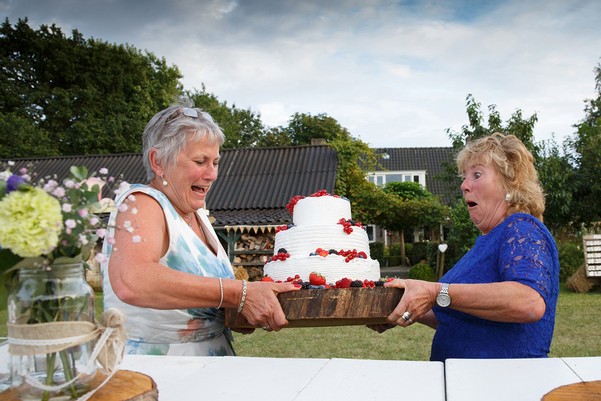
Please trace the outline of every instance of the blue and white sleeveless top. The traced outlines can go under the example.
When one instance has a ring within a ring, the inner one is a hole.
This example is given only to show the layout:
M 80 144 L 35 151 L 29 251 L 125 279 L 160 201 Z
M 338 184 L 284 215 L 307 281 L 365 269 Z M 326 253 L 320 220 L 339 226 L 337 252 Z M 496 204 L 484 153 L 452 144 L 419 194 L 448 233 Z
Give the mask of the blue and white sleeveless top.
M 201 356 L 234 355 L 229 330 L 224 328 L 224 313 L 221 309 L 207 308 L 160 310 L 135 306 L 122 302 L 116 295 L 111 286 L 107 267 L 113 250 L 112 245 L 105 239 L 102 252 L 108 257 L 101 267 L 103 279 L 104 309 L 113 307 L 122 311 L 126 316 L 126 326 L 128 337 L 126 352 L 130 354 L 171 355 L 196 355 Z M 135 184 L 117 198 L 116 203 L 117 210 L 127 197 L 138 192 L 149 195 L 158 201 L 164 212 L 169 238 L 169 249 L 159 262 L 172 269 L 205 277 L 235 278 L 229 259 L 203 209 L 197 212 L 202 228 L 211 247 L 217 251 L 217 256 L 207 247 L 180 216 L 163 193 L 147 185 Z M 109 231 L 106 238 L 113 237 L 117 211 L 112 211 L 109 220 Z

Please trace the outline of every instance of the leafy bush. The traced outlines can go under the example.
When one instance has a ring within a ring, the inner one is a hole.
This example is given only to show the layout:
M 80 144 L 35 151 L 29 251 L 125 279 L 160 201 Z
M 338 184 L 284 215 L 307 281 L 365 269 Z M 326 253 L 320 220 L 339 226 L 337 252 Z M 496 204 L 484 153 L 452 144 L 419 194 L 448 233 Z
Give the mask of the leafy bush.
M 429 243 L 427 242 L 415 242 L 412 247 L 411 261 L 414 265 L 419 263 L 423 260 L 430 262 L 428 249 Z
M 406 258 L 414 264 L 412 256 L 413 256 L 413 244 L 411 243 L 406 243 L 405 246 L 405 252 Z
M 580 243 L 568 242 L 558 242 L 558 249 L 560 265 L 560 281 L 564 282 L 574 274 L 584 263 L 584 252 Z
M 389 251 L 388 255 L 391 256 L 400 256 L 401 254 L 401 245 L 399 244 L 393 244 L 389 247 Z
M 370 252 L 371 257 L 379 262 L 381 266 L 385 266 L 384 244 L 383 242 L 374 242 L 369 244 Z
M 436 281 L 436 274 L 434 270 L 430 265 L 423 263 L 418 263 L 413 266 L 409 271 L 408 275 L 410 279 L 422 280 L 427 281 L 432 281 L 432 282 Z

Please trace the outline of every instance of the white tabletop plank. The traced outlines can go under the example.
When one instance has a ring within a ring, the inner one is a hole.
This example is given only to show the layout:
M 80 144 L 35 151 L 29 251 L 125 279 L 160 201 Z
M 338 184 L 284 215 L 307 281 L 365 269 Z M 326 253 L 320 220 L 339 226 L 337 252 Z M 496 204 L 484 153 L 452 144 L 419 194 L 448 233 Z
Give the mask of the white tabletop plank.
M 247 400 L 276 401 L 293 400 L 310 382 L 329 361 L 325 359 L 223 357 L 169 357 L 131 356 L 127 355 L 121 368 L 137 371 L 151 376 L 157 384 L 160 401 L 196 401 L 200 399 L 235 400 Z
M 445 376 L 447 401 L 522 401 L 528 401 L 539 400 L 547 393 L 557 387 L 582 381 L 561 358 L 541 358 L 539 359 L 447 359 L 445 363 Z
M 328 400 L 332 401 L 355 400 L 359 401 L 398 399 L 409 399 L 425 401 L 445 401 L 444 374 L 443 363 L 437 362 L 364 360 L 342 359 L 331 359 L 319 373 L 298 396 L 295 400 L 302 401 Z
M 601 380 L 601 357 L 565 357 L 561 359 L 580 377 L 582 381 L 594 381 Z
M 204 399 L 232 400 L 237 399 L 269 401 L 303 400 L 312 401 L 326 399 L 330 400 L 363 401 L 389 398 L 394 394 L 426 401 L 445 401 L 443 364 L 436 362 L 364 360 L 342 359 L 264 358 L 240 357 L 160 357 L 127 355 L 120 368 L 141 372 L 150 376 L 157 382 L 160 401 L 175 400 L 181 401 Z M 392 390 L 390 383 L 395 383 Z

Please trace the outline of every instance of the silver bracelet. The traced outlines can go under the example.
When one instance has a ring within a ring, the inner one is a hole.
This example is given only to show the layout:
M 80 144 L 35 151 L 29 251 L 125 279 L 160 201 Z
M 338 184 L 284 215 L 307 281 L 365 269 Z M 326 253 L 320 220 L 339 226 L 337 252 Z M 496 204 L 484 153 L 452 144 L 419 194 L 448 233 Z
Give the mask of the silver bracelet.
M 217 309 L 220 309 L 222 305 L 224 298 L 224 292 L 223 287 L 222 278 L 219 278 L 220 296 L 220 301 L 218 307 L 217 305 Z
M 247 282 L 246 280 L 242 280 L 242 294 L 239 306 L 238 305 L 237 313 L 240 313 L 242 310 L 244 306 L 247 292 Z

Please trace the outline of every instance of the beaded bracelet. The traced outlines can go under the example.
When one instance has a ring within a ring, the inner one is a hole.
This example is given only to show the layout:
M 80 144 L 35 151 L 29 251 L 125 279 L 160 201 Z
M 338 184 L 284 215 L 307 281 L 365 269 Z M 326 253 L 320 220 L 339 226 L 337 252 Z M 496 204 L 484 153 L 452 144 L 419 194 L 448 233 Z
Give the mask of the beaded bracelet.
M 247 292 L 247 282 L 246 280 L 242 280 L 242 294 L 239 306 L 238 307 L 237 311 L 239 314 L 242 310 L 244 306 Z
M 220 301 L 218 307 L 217 305 L 217 309 L 220 309 L 222 305 L 224 298 L 224 291 L 223 287 L 222 278 L 219 278 L 220 297 Z

